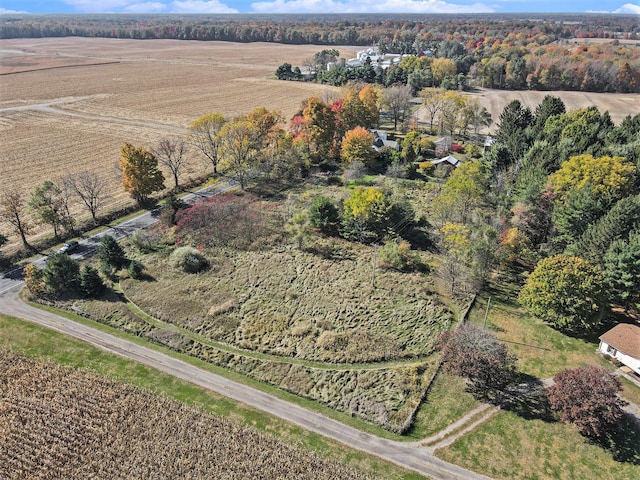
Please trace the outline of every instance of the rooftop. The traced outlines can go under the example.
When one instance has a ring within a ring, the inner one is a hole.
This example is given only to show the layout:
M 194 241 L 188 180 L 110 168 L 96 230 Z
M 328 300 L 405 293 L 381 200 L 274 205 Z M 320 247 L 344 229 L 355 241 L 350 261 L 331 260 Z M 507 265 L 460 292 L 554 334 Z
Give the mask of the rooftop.
M 640 359 L 640 327 L 630 324 L 621 323 L 616 326 L 599 337 L 601 340 L 615 348 L 621 352 L 632 357 Z

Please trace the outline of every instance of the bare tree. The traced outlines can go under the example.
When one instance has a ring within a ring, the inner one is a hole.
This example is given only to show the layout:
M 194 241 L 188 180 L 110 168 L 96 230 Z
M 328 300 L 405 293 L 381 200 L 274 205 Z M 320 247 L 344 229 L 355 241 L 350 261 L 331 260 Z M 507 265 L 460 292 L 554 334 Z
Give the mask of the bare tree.
M 106 200 L 106 180 L 96 172 L 85 170 L 78 173 L 65 176 L 62 181 L 65 189 L 72 191 L 79 197 L 84 206 L 90 213 L 94 221 L 97 221 L 97 213 L 99 208 L 103 206 Z
M 179 179 L 181 171 L 186 167 L 186 158 L 187 146 L 183 140 L 179 139 L 174 140 L 168 139 L 162 139 L 153 151 L 160 165 L 168 169 L 172 174 L 174 181 L 174 189 L 177 190 L 179 186 Z
M 429 115 L 430 121 L 430 130 L 433 130 L 433 126 L 435 118 L 441 111 L 445 102 L 445 89 L 425 89 L 420 92 L 420 96 L 423 100 L 423 106 Z
M 382 103 L 392 115 L 394 122 L 394 130 L 396 130 L 398 122 L 403 122 L 405 119 L 411 107 L 411 102 L 412 96 L 410 87 L 405 85 L 394 85 L 384 90 L 382 97 Z
M 11 190 L 3 193 L 0 197 L 0 219 L 12 226 L 15 232 L 20 235 L 24 247 L 33 251 L 33 247 L 27 241 L 26 236 L 31 232 L 32 226 L 24 217 L 24 211 L 26 204 L 21 192 L 17 190 Z

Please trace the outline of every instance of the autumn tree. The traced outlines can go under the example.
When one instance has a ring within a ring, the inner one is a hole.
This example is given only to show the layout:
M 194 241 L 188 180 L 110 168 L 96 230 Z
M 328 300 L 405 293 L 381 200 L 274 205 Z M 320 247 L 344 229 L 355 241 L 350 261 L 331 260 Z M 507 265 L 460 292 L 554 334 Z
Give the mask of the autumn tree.
M 499 342 L 496 336 L 474 324 L 466 323 L 457 328 L 447 332 L 440 338 L 441 354 L 440 360 L 444 372 L 454 375 L 466 377 L 469 381 L 470 390 L 475 394 L 483 398 L 488 397 L 507 386 L 514 380 L 516 372 L 516 357 L 508 352 L 508 348 L 504 344 Z
M 226 124 L 221 130 L 219 134 L 221 141 L 221 166 L 224 170 L 226 175 L 237 181 L 243 191 L 244 190 L 252 176 L 257 171 L 260 152 L 261 142 L 260 131 L 254 124 L 247 120 L 240 119 Z
M 55 238 L 59 239 L 60 228 L 70 229 L 73 224 L 73 218 L 69 215 L 64 202 L 61 189 L 52 182 L 47 180 L 33 190 L 29 202 L 29 206 L 39 220 L 44 223 L 51 225 L 53 229 Z
M 161 140 L 153 150 L 154 156 L 158 159 L 158 163 L 170 172 L 174 181 L 174 190 L 179 189 L 179 181 L 180 175 L 186 166 L 187 160 L 186 156 L 187 150 L 187 145 L 183 140 L 179 139 L 174 140 L 167 138 Z
M 46 291 L 46 287 L 43 276 L 43 271 L 40 267 L 32 263 L 30 263 L 25 266 L 24 271 L 24 277 L 25 285 L 31 294 L 37 297 L 42 296 Z
M 311 150 L 317 159 L 321 159 L 332 155 L 333 151 L 333 147 L 336 140 L 335 136 L 337 127 L 336 116 L 330 105 L 327 104 L 317 97 L 311 97 L 307 100 L 307 104 L 303 111 L 303 117 L 308 138 L 312 148 Z
M 560 197 L 567 195 L 570 190 L 582 188 L 589 186 L 597 195 L 604 196 L 612 200 L 616 200 L 634 193 L 636 189 L 636 168 L 633 164 L 622 157 L 615 157 L 605 156 L 596 158 L 588 154 L 574 156 L 564 162 L 559 170 L 549 176 L 548 188 Z
M 104 204 L 107 198 L 107 183 L 104 177 L 94 171 L 84 170 L 74 174 L 69 174 L 64 177 L 62 181 L 66 188 L 72 191 L 80 200 L 82 204 L 91 215 L 92 219 L 97 223 L 97 212 Z
M 581 258 L 562 255 L 557 255 L 541 260 L 528 278 L 518 297 L 519 302 L 532 313 L 558 329 L 575 332 L 588 331 L 594 328 L 600 321 L 606 309 L 606 301 L 607 295 L 604 276 L 601 268 Z
M 30 234 L 32 226 L 28 219 L 26 219 L 24 211 L 26 204 L 21 192 L 17 190 L 7 190 L 0 197 L 0 219 L 11 226 L 16 233 L 20 236 L 23 246 L 30 251 L 34 249 L 27 241 L 26 236 Z
M 467 272 L 471 257 L 471 231 L 469 227 L 459 223 L 449 222 L 445 222 L 440 230 L 442 251 L 442 260 L 440 264 L 440 273 L 449 284 L 450 288 L 450 293 L 453 295 L 457 293 L 457 289 L 463 277 Z
M 152 153 L 141 147 L 136 147 L 126 142 L 121 149 L 120 167 L 122 171 L 122 183 L 124 188 L 136 201 L 141 207 L 148 198 L 153 193 L 164 189 L 164 176 L 158 167 L 158 161 Z
M 474 208 L 482 202 L 486 193 L 488 186 L 488 180 L 487 173 L 483 164 L 477 161 L 469 161 L 464 163 L 454 170 L 447 181 L 443 189 L 441 196 L 445 197 L 448 202 L 458 214 L 462 223 L 468 222 Z
M 369 168 L 373 167 L 377 154 L 373 148 L 374 135 L 362 127 L 356 127 L 347 131 L 342 142 L 341 153 L 341 157 L 345 166 L 355 161 L 361 162 Z
M 228 120 L 220 113 L 211 113 L 202 116 L 192 122 L 189 127 L 190 133 L 189 140 L 204 156 L 211 164 L 213 169 L 213 174 L 217 176 L 220 157 L 219 151 L 221 143 L 221 139 L 218 134 Z
M 564 370 L 554 377 L 554 384 L 548 388 L 547 393 L 551 409 L 557 413 L 561 421 L 573 423 L 582 435 L 597 440 L 602 440 L 615 431 L 624 413 L 622 409 L 626 403 L 616 395 L 622 388 L 620 381 L 604 368 L 592 366 Z

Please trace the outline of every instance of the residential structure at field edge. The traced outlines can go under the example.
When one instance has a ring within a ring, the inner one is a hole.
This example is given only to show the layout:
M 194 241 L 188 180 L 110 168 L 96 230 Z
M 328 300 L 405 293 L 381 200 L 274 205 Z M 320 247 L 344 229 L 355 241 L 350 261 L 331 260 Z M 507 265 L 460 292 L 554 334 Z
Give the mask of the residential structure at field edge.
M 630 324 L 616 324 L 616 326 L 599 337 L 600 341 L 598 351 L 617 360 L 631 369 L 640 376 L 640 327 Z

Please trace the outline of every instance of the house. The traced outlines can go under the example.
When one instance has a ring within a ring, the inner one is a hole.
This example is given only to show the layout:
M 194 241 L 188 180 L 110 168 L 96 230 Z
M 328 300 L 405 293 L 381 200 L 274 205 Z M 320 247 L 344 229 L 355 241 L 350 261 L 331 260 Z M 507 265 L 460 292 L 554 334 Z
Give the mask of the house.
M 392 140 L 388 140 L 387 132 L 383 130 L 378 130 L 372 129 L 368 131 L 374 135 L 374 139 L 373 148 L 378 152 L 384 147 L 386 147 L 398 151 L 400 150 L 400 146 L 398 142 Z
M 640 327 L 630 324 L 617 324 L 616 326 L 599 337 L 600 341 L 598 349 L 600 353 L 608 355 L 617 360 L 631 369 L 638 375 L 640 375 Z
M 449 135 L 444 137 L 440 138 L 434 142 L 435 146 L 436 155 L 441 155 L 446 154 L 450 152 L 452 147 L 452 139 Z
M 451 169 L 455 169 L 463 163 L 458 159 L 451 155 L 450 155 L 443 158 L 431 160 L 430 162 L 437 167 L 442 166 L 448 167 Z
M 487 136 L 484 142 L 482 154 L 484 155 L 489 151 L 490 151 L 492 147 L 495 142 L 494 138 L 490 136 Z

